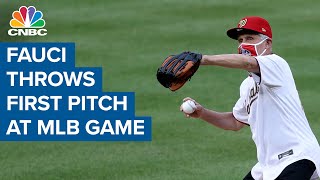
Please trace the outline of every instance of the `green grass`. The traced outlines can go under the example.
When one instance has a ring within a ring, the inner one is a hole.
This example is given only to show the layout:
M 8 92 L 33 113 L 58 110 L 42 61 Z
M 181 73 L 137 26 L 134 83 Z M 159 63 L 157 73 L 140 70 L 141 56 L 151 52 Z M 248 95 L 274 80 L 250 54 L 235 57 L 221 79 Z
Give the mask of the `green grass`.
M 178 109 L 183 98 L 189 96 L 194 98 L 207 107 L 220 111 L 230 111 L 239 96 L 239 85 L 246 75 L 244 71 L 227 69 L 216 67 L 202 67 L 197 73 L 182 89 L 174 93 L 162 87 L 155 78 L 156 69 L 167 55 L 189 50 L 200 52 L 206 54 L 235 53 L 238 45 L 227 37 L 225 31 L 236 25 L 240 18 L 247 15 L 259 15 L 268 19 L 272 25 L 274 34 L 273 45 L 274 52 L 285 58 L 291 66 L 304 107 L 315 135 L 320 138 L 319 86 L 320 73 L 319 69 L 320 65 L 318 47 L 320 47 L 318 23 L 320 15 L 320 1 L 306 0 L 302 2 L 298 0 L 284 1 L 273 0 L 265 1 L 244 0 L 240 1 L 232 0 L 166 0 L 162 1 L 152 0 L 86 0 L 24 1 L 25 5 L 34 5 L 44 13 L 48 35 L 44 37 L 26 38 L 10 38 L 6 36 L 11 13 L 24 3 L 17 1 L 0 2 L 1 41 L 16 41 L 75 42 L 77 47 L 76 54 L 76 65 L 80 67 L 89 66 L 103 66 L 104 91 L 134 91 L 136 95 L 136 116 L 150 115 L 153 119 L 153 142 L 134 143 L 130 142 L 115 142 L 87 143 L 83 142 L 31 143 L 0 143 L 0 179 L 79 179 L 160 180 L 213 179 L 226 180 L 241 179 L 256 162 L 256 152 L 249 127 L 237 132 L 232 132 L 219 129 L 197 119 L 185 119 Z

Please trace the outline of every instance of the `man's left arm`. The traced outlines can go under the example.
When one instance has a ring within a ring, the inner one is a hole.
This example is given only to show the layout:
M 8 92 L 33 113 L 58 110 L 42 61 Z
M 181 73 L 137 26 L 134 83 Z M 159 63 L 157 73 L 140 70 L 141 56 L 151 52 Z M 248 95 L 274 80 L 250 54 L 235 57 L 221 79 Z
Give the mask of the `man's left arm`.
M 260 70 L 259 65 L 255 57 L 239 54 L 223 54 L 221 55 L 203 55 L 201 61 L 201 65 L 209 65 L 220 66 L 230 68 L 234 68 L 246 70 L 250 72 L 256 73 L 260 73 Z

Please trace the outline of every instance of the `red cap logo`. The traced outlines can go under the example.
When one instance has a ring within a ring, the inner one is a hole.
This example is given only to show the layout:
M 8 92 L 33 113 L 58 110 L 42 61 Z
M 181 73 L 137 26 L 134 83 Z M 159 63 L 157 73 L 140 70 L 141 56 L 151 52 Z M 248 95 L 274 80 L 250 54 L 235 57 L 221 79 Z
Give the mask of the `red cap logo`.
M 241 22 L 238 23 L 238 27 L 241 28 L 246 25 L 247 21 L 247 19 L 243 19 L 239 21 Z

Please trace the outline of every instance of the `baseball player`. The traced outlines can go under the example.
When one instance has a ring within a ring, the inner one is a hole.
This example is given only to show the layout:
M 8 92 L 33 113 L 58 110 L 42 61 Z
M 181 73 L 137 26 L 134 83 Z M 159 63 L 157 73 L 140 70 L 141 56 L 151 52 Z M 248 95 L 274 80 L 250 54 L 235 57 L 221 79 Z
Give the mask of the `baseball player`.
M 190 98 L 186 98 L 182 101 L 193 100 L 196 105 L 196 110 L 190 114 L 186 114 L 187 117 L 199 118 L 225 130 L 232 130 L 236 131 L 246 126 L 250 127 L 257 150 L 257 156 L 258 162 L 243 179 L 270 180 L 276 179 L 287 180 L 307 180 L 313 178 L 317 178 L 320 173 L 320 148 L 316 138 L 309 125 L 299 98 L 292 73 L 288 64 L 283 58 L 276 54 L 272 53 L 272 31 L 268 21 L 260 17 L 250 16 L 240 20 L 237 27 L 227 31 L 227 35 L 231 38 L 238 41 L 239 45 L 238 48 L 239 54 L 209 55 L 203 55 L 201 61 L 201 65 L 223 66 L 222 67 L 242 69 L 249 72 L 248 76 L 242 83 L 240 87 L 240 97 L 234 106 L 232 112 L 218 112 L 211 110 L 205 108 L 194 100 Z

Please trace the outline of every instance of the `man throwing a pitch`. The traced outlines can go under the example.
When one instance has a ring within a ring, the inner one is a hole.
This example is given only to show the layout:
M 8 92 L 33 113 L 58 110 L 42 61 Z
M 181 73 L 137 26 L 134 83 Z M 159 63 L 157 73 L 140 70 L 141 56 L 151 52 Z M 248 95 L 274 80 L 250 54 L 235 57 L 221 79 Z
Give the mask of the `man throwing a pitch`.
M 252 137 L 256 145 L 258 162 L 243 179 L 270 180 L 274 179 L 289 180 L 307 180 L 311 178 L 316 178 L 320 173 L 320 148 L 316 138 L 309 125 L 299 98 L 292 73 L 289 66 L 285 60 L 279 56 L 272 53 L 272 31 L 268 21 L 260 17 L 251 16 L 241 19 L 237 27 L 227 31 L 227 35 L 231 38 L 239 41 L 239 54 L 213 55 L 203 55 L 201 61 L 201 65 L 223 66 L 222 67 L 242 69 L 248 71 L 249 75 L 242 83 L 240 87 L 240 97 L 234 106 L 232 112 L 217 112 L 205 108 L 191 98 L 185 98 L 184 101 L 191 100 L 196 103 L 196 110 L 190 114 L 185 114 L 189 117 L 199 118 L 225 130 L 232 130 L 236 131 L 248 125 L 252 132 Z

